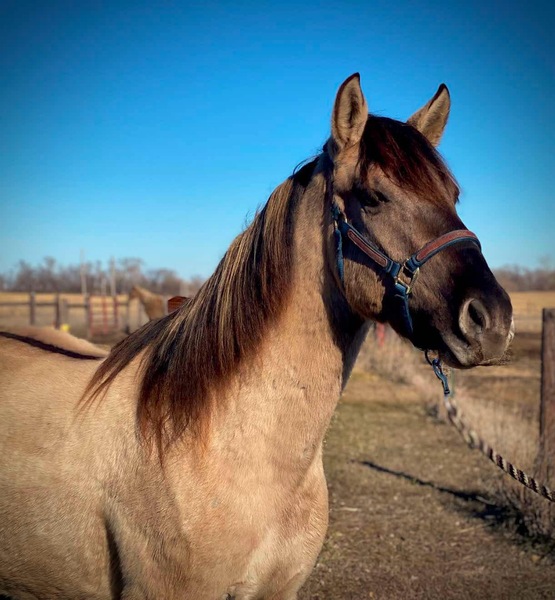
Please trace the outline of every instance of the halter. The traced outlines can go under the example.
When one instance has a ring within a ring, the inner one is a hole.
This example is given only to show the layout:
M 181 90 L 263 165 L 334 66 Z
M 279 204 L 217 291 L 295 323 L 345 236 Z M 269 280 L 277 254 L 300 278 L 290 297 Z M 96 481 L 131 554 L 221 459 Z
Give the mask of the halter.
M 395 290 L 394 298 L 400 305 L 406 334 L 410 337 L 413 332 L 413 326 L 409 308 L 409 300 L 421 266 L 442 250 L 456 244 L 465 242 L 474 244 L 481 251 L 481 246 L 475 234 L 465 229 L 455 230 L 442 235 L 426 244 L 402 263 L 393 260 L 352 226 L 348 223 L 345 215 L 339 208 L 336 203 L 332 201 L 332 215 L 334 222 L 334 234 L 336 245 L 337 266 L 341 282 L 344 283 L 344 270 L 343 241 L 348 240 L 360 249 L 378 268 L 378 272 L 392 278 Z

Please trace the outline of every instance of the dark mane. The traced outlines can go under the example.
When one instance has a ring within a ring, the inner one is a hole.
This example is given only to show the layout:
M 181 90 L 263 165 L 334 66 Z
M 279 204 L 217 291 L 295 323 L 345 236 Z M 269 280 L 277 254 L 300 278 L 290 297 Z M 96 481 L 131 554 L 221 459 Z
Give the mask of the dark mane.
M 361 172 L 364 177 L 371 165 L 377 165 L 398 185 L 415 192 L 432 200 L 441 198 L 443 194 L 440 188 L 441 184 L 451 196 L 458 197 L 459 188 L 454 177 L 440 155 L 424 136 L 415 128 L 408 124 L 388 118 L 369 115 L 360 145 L 360 160 Z
M 311 177 L 316 164 L 315 160 L 305 165 L 274 190 L 264 208 L 259 212 L 250 226 L 234 240 L 212 276 L 208 279 L 198 293 L 178 310 L 159 320 L 151 322 L 119 343 L 96 372 L 88 386 L 84 396 L 86 402 L 91 402 L 109 386 L 119 373 L 137 357 L 141 357 L 141 378 L 137 410 L 138 425 L 144 435 L 155 439 L 159 449 L 179 437 L 189 425 L 202 426 L 202 417 L 208 415 L 213 398 L 231 379 L 239 364 L 256 352 L 268 324 L 278 316 L 287 300 L 292 270 L 294 218 L 296 205 Z

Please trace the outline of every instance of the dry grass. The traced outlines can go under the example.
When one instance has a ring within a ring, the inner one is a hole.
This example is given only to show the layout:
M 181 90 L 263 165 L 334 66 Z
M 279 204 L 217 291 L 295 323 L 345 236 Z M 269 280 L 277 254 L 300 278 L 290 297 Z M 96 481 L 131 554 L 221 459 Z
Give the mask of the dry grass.
M 542 309 L 555 307 L 555 291 L 536 291 L 532 292 L 514 292 L 510 294 L 515 317 L 516 331 L 541 332 L 541 317 Z
M 514 464 L 550 487 L 555 487 L 555 457 L 546 457 L 539 454 L 539 412 L 541 357 L 541 308 L 555 306 L 555 292 L 519 292 L 511 294 L 514 310 L 517 333 L 513 345 L 513 359 L 508 365 L 451 372 L 451 382 L 457 404 L 466 422 L 498 452 Z M 393 381 L 408 383 L 419 389 L 423 399 L 432 410 L 444 418 L 445 412 L 440 406 L 441 398 L 439 384 L 423 360 L 422 355 L 389 330 L 381 346 L 371 332 L 356 366 L 361 369 L 379 374 Z M 507 514 L 511 515 L 520 531 L 536 537 L 545 537 L 555 540 L 555 510 L 552 504 L 527 490 L 499 470 L 498 476 L 484 482 L 497 502 L 508 509 Z
M 458 405 L 464 408 L 463 420 L 469 424 L 499 453 L 516 466 L 546 485 L 554 487 L 553 471 L 547 468 L 548 462 L 539 451 L 538 419 L 531 419 L 527 407 L 504 407 L 475 398 L 464 389 L 458 393 Z M 554 505 L 519 484 L 500 471 L 497 476 L 484 482 L 492 497 L 502 506 L 508 508 L 507 514 L 516 524 L 520 532 L 534 537 L 555 539 L 555 509 Z
M 511 300 L 516 317 L 531 316 L 535 316 L 540 317 L 542 308 L 555 306 L 555 291 L 532 291 L 530 292 L 513 292 L 510 294 Z
M 423 352 L 416 349 L 408 342 L 398 336 L 394 331 L 387 327 L 383 333 L 377 328 L 371 330 L 357 360 L 355 369 L 375 373 L 395 383 L 406 383 L 418 389 L 423 399 L 432 404 L 437 402 L 437 395 L 440 388 L 436 378 L 425 360 Z
M 441 397 L 441 386 L 420 354 L 394 336 L 388 337 L 380 349 L 371 334 L 340 402 L 326 440 L 324 459 L 330 494 L 330 526 L 324 547 L 313 574 L 299 596 L 303 600 L 381 598 L 393 600 L 424 598 L 431 600 L 481 598 L 515 598 L 540 599 L 555 598 L 555 553 L 541 540 L 523 536 L 522 518 L 514 525 L 516 512 L 492 491 L 499 481 L 512 482 L 479 453 L 469 450 L 453 428 L 425 414 L 422 397 L 434 403 Z M 457 396 L 462 394 L 460 378 L 457 382 Z
M 513 358 L 510 364 L 501 367 L 478 369 L 457 375 L 458 382 L 457 399 L 467 416 L 469 422 L 475 424 L 480 433 L 500 454 L 526 472 L 552 488 L 555 488 L 555 456 L 546 456 L 540 451 L 539 428 L 539 414 L 541 371 L 541 315 L 543 307 L 555 307 L 555 292 L 519 292 L 511 294 L 515 316 L 516 334 L 513 344 Z M 524 488 L 505 475 L 500 475 L 498 479 L 490 483 L 491 492 L 500 502 L 509 508 L 520 530 L 530 535 L 555 539 L 555 508 L 552 504 Z
M 539 378 L 532 374 L 528 383 L 524 377 L 520 380 L 512 378 L 505 382 L 501 379 L 497 382 L 484 380 L 480 388 L 462 383 L 457 393 L 457 402 L 464 412 L 464 418 L 493 448 L 516 466 L 551 488 L 555 488 L 554 470 L 555 456 L 546 456 L 540 452 L 539 427 Z M 509 513 L 521 532 L 532 536 L 549 538 L 555 542 L 555 509 L 554 505 L 518 484 L 500 471 L 497 477 L 488 481 L 487 486 L 498 503 L 510 509 Z M 503 405 L 504 396 L 519 394 L 519 403 L 512 401 Z M 487 395 L 493 392 L 498 397 L 494 399 Z M 465 378 L 470 381 L 470 374 Z

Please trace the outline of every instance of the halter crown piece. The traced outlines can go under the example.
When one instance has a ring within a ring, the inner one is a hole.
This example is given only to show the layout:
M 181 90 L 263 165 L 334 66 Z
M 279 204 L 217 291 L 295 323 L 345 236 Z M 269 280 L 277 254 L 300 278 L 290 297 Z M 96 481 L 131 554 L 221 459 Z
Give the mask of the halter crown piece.
M 332 202 L 332 215 L 334 223 L 334 234 L 336 249 L 337 268 L 341 282 L 344 283 L 344 269 L 343 242 L 348 241 L 352 243 L 368 257 L 376 266 L 378 272 L 392 278 L 395 290 L 394 298 L 400 305 L 406 335 L 410 337 L 414 331 L 409 306 L 409 300 L 421 266 L 442 250 L 455 244 L 462 243 L 472 243 L 481 251 L 481 245 L 476 235 L 470 231 L 465 229 L 455 230 L 442 235 L 426 244 L 401 263 L 392 259 L 347 222 L 346 216 L 339 208 L 336 203 Z

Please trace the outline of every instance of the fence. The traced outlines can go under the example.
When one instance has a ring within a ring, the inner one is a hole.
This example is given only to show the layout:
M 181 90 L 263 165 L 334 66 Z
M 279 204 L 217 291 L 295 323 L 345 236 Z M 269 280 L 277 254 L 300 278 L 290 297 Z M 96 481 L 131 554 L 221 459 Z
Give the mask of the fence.
M 0 322 L 9 326 L 30 324 L 31 325 L 49 325 L 59 329 L 65 327 L 75 329 L 78 334 L 93 337 L 97 335 L 106 335 L 121 330 L 129 330 L 131 321 L 130 306 L 127 296 L 86 295 L 74 294 L 42 294 L 38 296 L 35 292 L 27 294 L 4 294 L 0 302 L 0 309 L 4 309 L 0 318 Z M 140 312 L 137 321 L 141 319 Z
M 541 348 L 540 352 L 541 372 L 541 386 L 539 416 L 539 444 L 541 455 L 551 462 L 550 467 L 555 473 L 555 308 L 544 308 L 540 311 L 528 309 L 525 313 L 520 306 L 521 311 L 516 314 L 516 335 L 533 336 L 534 340 L 541 334 Z M 399 362 L 410 364 L 410 369 L 416 373 L 420 359 L 412 360 L 412 349 L 407 345 L 396 344 L 397 336 L 389 326 L 377 324 L 371 334 L 376 349 L 371 361 L 366 361 L 375 369 L 378 364 L 378 370 L 385 367 L 386 376 L 393 377 L 397 372 Z M 453 389 L 460 376 L 464 380 L 466 372 L 452 372 L 451 384 Z M 440 402 L 439 413 L 445 416 L 443 406 Z M 497 378 L 500 384 L 504 374 L 500 372 Z M 414 373 L 410 372 L 409 379 L 413 377 Z M 538 314 L 529 314 L 533 312 Z
M 542 360 L 541 383 L 540 424 L 540 443 L 543 456 L 547 457 L 552 461 L 555 456 L 555 308 L 544 308 L 542 315 Z M 552 463 L 551 468 L 555 467 Z

